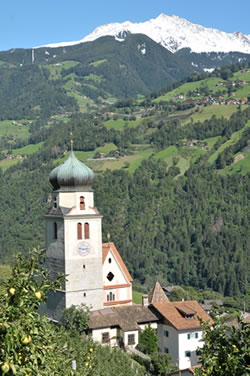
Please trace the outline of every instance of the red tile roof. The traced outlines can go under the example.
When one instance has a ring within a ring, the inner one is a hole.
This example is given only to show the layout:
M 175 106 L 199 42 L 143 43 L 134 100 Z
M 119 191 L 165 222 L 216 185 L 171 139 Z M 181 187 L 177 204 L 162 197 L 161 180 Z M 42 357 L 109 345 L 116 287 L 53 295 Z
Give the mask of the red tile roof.
M 110 243 L 104 243 L 102 244 L 103 258 L 103 265 L 105 261 L 109 251 L 111 250 L 113 254 L 120 266 L 126 277 L 128 281 L 132 282 L 133 280 L 133 279 L 128 270 L 119 253 L 113 242 L 108 242 Z
M 209 321 L 210 326 L 214 322 L 211 318 L 200 305 L 197 301 L 181 301 L 179 302 L 171 302 L 163 304 L 154 304 L 152 305 L 166 320 L 169 324 L 178 330 L 191 329 L 200 328 L 201 326 L 198 317 L 205 321 Z M 191 315 L 191 318 L 185 315 Z

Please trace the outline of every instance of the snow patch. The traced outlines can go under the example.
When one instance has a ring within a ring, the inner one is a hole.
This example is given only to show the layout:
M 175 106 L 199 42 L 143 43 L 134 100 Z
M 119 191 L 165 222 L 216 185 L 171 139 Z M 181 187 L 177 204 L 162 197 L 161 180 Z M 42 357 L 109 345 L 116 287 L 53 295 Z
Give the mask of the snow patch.
M 213 72 L 215 68 L 204 68 L 203 71 L 205 72 L 209 72 L 209 73 Z
M 141 43 L 143 44 L 138 44 L 138 51 L 140 51 L 142 55 L 145 55 L 146 53 L 146 43 Z

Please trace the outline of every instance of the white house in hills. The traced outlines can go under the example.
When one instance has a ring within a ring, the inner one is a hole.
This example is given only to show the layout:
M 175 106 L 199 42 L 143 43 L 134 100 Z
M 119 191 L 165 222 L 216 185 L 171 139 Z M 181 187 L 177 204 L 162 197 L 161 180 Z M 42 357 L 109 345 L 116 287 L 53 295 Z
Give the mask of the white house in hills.
M 173 363 L 180 369 L 187 369 L 198 364 L 198 358 L 197 353 L 198 349 L 203 347 L 204 343 L 202 337 L 202 329 L 200 323 L 199 318 L 212 324 L 212 319 L 196 301 L 179 301 L 177 302 L 169 302 L 165 304 L 153 304 L 151 308 L 159 319 L 158 326 L 159 348 L 162 353 L 167 353 L 171 356 Z

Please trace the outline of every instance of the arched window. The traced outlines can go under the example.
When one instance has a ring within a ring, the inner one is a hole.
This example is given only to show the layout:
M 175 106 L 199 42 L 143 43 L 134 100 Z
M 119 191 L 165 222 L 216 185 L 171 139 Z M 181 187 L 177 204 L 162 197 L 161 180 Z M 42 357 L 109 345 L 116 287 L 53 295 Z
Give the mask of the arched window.
M 89 223 L 85 223 L 84 226 L 84 235 L 85 239 L 89 239 Z
M 83 196 L 81 196 L 80 199 L 80 210 L 85 210 L 85 200 Z
M 57 200 L 58 199 L 54 198 L 53 203 L 53 210 L 55 211 L 57 208 Z
M 77 239 L 82 239 L 82 225 L 83 224 L 79 223 L 77 225 Z
M 57 239 L 57 224 L 58 223 L 54 222 L 54 238 Z

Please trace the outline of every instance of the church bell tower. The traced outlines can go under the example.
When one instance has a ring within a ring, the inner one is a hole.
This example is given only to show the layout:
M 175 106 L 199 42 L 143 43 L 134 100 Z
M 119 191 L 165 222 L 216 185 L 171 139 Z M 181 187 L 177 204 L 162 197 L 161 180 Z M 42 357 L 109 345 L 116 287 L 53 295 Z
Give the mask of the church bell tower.
M 48 316 L 56 319 L 60 318 L 63 309 L 75 305 L 79 305 L 83 303 L 89 306 L 92 311 L 103 308 L 102 251 L 102 217 L 94 206 L 94 194 L 91 187 L 94 179 L 94 174 L 92 170 L 78 160 L 71 149 L 71 153 L 64 163 L 52 170 L 49 179 L 53 187 L 51 206 L 49 213 L 45 216 L 46 222 L 46 262 L 52 273 L 62 273 L 66 275 L 66 280 L 62 288 L 48 297 L 47 306 Z

